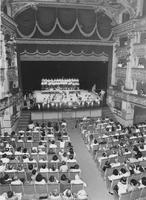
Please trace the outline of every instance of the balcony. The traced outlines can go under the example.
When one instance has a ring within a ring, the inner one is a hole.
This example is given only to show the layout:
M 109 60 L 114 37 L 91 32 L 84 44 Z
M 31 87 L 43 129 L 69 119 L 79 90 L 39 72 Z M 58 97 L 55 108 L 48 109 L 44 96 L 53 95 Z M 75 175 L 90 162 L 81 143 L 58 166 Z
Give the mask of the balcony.
M 137 57 L 145 57 L 146 53 L 146 43 L 144 44 L 135 44 L 134 47 L 134 52 Z
M 113 29 L 113 33 L 116 35 L 122 35 L 124 32 L 124 34 L 128 32 L 131 32 L 135 30 L 135 25 L 138 21 L 138 19 L 130 19 L 132 20 L 128 20 L 127 22 L 120 24 L 119 25 L 114 27 Z
M 108 89 L 107 93 L 109 93 L 107 94 L 116 98 L 119 98 L 125 101 L 127 101 L 135 105 L 140 105 L 138 106 L 146 107 L 146 97 L 144 97 L 132 94 L 129 94 L 115 90 L 114 90 L 110 88 L 111 89 Z
M 9 100 L 8 97 L 6 97 L 0 100 L 0 111 L 6 109 L 7 108 L 9 104 Z
M 127 58 L 127 57 L 129 54 L 129 44 L 128 46 L 122 47 L 117 47 L 116 52 L 117 57 L 120 58 Z
M 124 67 L 117 67 L 116 70 L 116 78 L 121 80 L 125 80 L 126 78 L 126 68 Z
M 19 105 L 20 103 L 21 105 L 22 99 L 22 94 L 21 93 L 17 93 L 16 95 L 8 97 L 6 97 L 0 100 L 0 111 L 1 111 L 15 104 Z
M 142 82 L 146 83 L 146 69 L 140 68 L 132 68 L 132 79 L 138 81 L 138 82 Z
M 142 31 L 146 31 L 146 18 L 141 18 L 143 19 L 138 19 L 135 24 L 135 30 L 139 31 L 137 32 Z

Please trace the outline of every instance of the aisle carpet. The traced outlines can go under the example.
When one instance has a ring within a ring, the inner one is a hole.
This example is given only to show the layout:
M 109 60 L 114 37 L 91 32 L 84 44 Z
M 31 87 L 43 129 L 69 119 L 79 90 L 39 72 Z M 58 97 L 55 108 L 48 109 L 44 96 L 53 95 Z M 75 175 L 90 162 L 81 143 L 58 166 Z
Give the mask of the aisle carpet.
M 85 144 L 84 143 L 82 138 L 80 134 L 79 128 L 75 128 L 75 122 L 76 121 L 72 120 L 67 124 L 69 125 L 68 130 L 69 128 L 69 134 L 76 153 L 78 163 L 79 163 L 82 173 L 81 172 L 81 177 L 87 184 L 86 190 L 89 196 L 89 200 L 113 200 L 113 196 L 108 193 L 105 183 L 99 172 L 95 163 Z

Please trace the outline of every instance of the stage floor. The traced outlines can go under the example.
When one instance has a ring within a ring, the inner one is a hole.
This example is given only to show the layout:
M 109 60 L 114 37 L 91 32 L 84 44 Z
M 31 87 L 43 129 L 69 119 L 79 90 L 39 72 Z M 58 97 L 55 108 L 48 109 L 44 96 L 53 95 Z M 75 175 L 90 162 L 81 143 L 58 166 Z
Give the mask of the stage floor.
M 61 120 L 62 119 L 72 119 L 70 118 L 74 119 L 83 118 L 84 116 L 93 117 L 101 117 L 102 115 L 102 107 L 98 107 L 100 108 L 93 109 L 77 110 L 69 110 L 69 109 L 61 111 L 31 111 L 31 119 L 34 121 L 41 120 L 43 121 L 53 119 Z

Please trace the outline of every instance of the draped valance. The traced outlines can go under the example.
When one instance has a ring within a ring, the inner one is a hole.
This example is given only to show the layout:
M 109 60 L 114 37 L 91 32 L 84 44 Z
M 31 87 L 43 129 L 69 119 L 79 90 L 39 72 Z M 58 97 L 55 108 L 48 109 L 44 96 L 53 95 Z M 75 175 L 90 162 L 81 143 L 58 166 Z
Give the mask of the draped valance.
M 71 60 L 76 61 L 74 60 L 86 61 L 108 61 L 112 56 L 111 57 L 112 51 L 112 47 L 110 46 L 103 46 L 83 45 L 59 45 L 51 44 L 53 45 L 47 44 L 19 44 L 18 47 L 21 59 L 22 60 Z
M 40 6 L 35 9 L 32 7 L 30 7 L 25 10 L 15 17 L 15 20 L 17 24 L 17 28 L 18 36 L 24 38 L 34 38 L 48 37 L 46 38 L 52 37 L 52 36 L 58 29 L 58 37 L 61 35 L 62 38 L 68 37 L 68 35 L 71 35 L 72 39 L 77 38 L 77 35 L 81 34 L 84 38 L 88 39 L 96 39 L 104 40 L 106 41 L 111 39 L 112 35 L 112 21 L 110 17 L 106 15 L 107 14 L 102 11 L 96 12 L 92 9 L 71 8 L 53 7 L 42 7 Z M 62 35 L 60 34 L 63 33 Z

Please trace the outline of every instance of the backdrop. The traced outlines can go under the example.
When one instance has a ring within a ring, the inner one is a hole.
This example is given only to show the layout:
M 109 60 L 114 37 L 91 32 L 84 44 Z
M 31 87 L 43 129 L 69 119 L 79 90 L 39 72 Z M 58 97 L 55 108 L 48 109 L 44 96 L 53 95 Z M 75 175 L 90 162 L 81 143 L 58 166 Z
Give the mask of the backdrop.
M 41 79 L 44 78 L 78 78 L 80 81 L 80 85 L 82 89 L 91 90 L 93 85 L 96 84 L 97 91 L 99 89 L 106 89 L 107 87 L 108 62 L 81 62 L 83 61 L 78 62 L 66 61 L 67 62 L 61 61 L 45 61 L 41 62 L 31 61 L 24 61 L 22 62 L 21 63 L 21 74 L 23 91 L 30 90 L 37 90 L 41 89 Z

